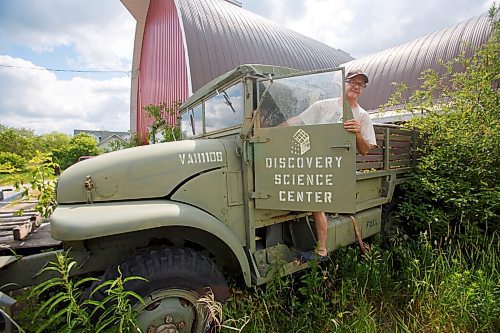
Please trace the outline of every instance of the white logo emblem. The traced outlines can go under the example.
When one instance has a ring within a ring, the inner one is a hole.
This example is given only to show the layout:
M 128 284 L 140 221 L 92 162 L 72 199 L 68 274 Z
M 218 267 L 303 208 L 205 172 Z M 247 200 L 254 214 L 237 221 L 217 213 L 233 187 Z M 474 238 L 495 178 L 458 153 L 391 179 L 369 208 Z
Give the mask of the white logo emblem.
M 310 142 L 309 136 L 306 132 L 301 129 L 299 129 L 293 136 L 291 151 L 292 154 L 297 155 L 302 155 L 311 149 Z

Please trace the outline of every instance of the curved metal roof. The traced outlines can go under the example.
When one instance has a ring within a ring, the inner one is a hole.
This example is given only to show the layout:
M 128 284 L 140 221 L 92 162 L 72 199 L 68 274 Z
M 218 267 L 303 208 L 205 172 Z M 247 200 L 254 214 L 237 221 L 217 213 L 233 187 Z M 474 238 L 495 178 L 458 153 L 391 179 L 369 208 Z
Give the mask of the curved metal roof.
M 188 0 L 175 0 L 184 34 L 187 51 L 191 79 L 192 91 L 196 90 L 212 79 L 242 64 L 253 63 L 282 66 L 302 70 L 312 70 L 336 67 L 345 62 L 354 59 L 345 52 L 328 46 L 320 42 L 307 37 L 225 1 L 217 0 L 192 1 Z
M 419 77 L 423 70 L 432 69 L 441 74 L 445 70 L 439 65 L 440 61 L 449 61 L 463 53 L 467 57 L 471 57 L 476 50 L 485 44 L 491 33 L 491 22 L 486 14 L 462 22 L 458 24 L 405 43 L 362 58 L 345 63 L 346 71 L 355 68 L 362 68 L 369 77 L 370 82 L 360 98 L 360 104 L 368 111 L 374 111 L 389 100 L 390 96 L 394 93 L 395 88 L 392 82 L 403 82 L 409 87 L 404 96 L 407 97 L 420 86 Z

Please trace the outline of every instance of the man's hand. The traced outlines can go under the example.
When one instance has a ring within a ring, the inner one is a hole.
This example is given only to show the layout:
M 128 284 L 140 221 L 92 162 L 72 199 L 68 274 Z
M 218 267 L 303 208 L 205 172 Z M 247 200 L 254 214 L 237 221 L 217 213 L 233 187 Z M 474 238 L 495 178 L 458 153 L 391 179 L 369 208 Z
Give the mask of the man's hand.
M 367 143 L 363 137 L 361 133 L 361 126 L 360 122 L 354 119 L 352 119 L 344 122 L 343 127 L 349 132 L 353 132 L 356 136 L 356 147 L 358 152 L 362 155 L 366 155 L 370 149 L 371 148 L 370 144 Z
M 343 125 L 346 130 L 353 133 L 360 133 L 361 127 L 361 126 L 360 122 L 354 119 L 351 119 L 344 122 Z

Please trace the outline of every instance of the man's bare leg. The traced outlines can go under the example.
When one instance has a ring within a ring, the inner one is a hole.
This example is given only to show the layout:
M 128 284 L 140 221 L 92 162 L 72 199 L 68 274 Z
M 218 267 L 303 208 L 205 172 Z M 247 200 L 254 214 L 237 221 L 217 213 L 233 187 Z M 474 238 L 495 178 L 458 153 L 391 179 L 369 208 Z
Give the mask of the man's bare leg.
M 320 255 L 325 257 L 328 253 L 326 243 L 328 229 L 327 228 L 327 220 L 326 216 L 324 212 L 313 212 L 313 217 L 315 224 L 317 243 L 316 252 Z

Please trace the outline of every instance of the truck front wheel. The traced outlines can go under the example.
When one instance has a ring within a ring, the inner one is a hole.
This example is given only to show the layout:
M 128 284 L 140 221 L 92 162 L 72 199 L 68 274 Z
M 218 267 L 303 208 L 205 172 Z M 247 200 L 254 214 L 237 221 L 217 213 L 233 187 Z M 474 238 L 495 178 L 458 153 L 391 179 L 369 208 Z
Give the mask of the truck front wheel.
M 144 298 L 144 304 L 138 303 L 134 309 L 138 312 L 137 319 L 139 326 L 143 332 L 155 333 L 164 332 L 205 332 L 209 329 L 204 318 L 204 308 L 197 303 L 199 297 L 207 293 L 209 288 L 212 290 L 217 300 L 224 300 L 229 296 L 227 284 L 223 276 L 212 261 L 198 252 L 187 248 L 167 248 L 159 250 L 155 250 L 137 255 L 119 265 L 123 278 L 131 276 L 139 276 L 148 280 L 131 280 L 125 284 L 126 289 L 135 292 Z M 106 271 L 100 282 L 115 279 L 118 275 L 118 268 L 114 266 Z M 97 300 L 105 298 L 105 294 L 99 290 L 91 297 Z

